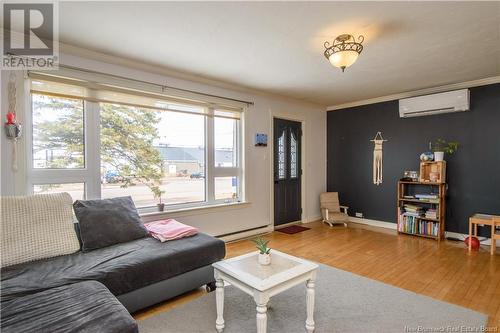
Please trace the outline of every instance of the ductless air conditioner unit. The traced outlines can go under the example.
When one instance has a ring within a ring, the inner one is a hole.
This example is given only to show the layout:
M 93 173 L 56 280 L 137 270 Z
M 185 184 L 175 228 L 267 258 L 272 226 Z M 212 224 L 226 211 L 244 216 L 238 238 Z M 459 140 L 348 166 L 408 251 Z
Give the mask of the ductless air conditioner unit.
M 399 100 L 399 113 L 401 118 L 415 117 L 440 114 L 453 112 L 468 111 L 470 106 L 469 89 L 461 89 L 463 90 L 458 90 L 435 94 L 409 98 Z

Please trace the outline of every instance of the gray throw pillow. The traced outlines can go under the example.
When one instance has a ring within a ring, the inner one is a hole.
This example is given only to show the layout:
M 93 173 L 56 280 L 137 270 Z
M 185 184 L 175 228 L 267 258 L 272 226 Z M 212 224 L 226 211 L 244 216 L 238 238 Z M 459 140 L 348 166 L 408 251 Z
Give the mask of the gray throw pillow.
M 132 198 L 129 196 L 109 199 L 95 200 L 77 200 L 73 205 L 75 213 L 79 223 L 80 235 L 82 243 L 82 251 L 88 251 L 105 247 L 115 244 L 131 241 L 137 239 L 146 237 L 148 233 L 143 224 L 137 211 Z

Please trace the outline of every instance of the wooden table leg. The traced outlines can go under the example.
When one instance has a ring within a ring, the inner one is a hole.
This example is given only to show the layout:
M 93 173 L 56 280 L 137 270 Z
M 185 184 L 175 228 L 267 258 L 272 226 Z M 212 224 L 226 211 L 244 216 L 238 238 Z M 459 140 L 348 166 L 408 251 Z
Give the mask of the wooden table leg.
M 472 248 L 472 230 L 473 226 L 472 226 L 473 224 L 470 220 L 469 222 L 469 238 L 468 251 L 471 252 Z
M 315 292 L 314 288 L 315 286 L 315 282 L 312 278 L 306 282 L 307 293 L 306 291 L 306 299 L 307 313 L 306 324 L 305 326 L 308 333 L 312 333 L 314 331 L 315 327 L 315 323 L 313 318 L 314 314 L 314 310 Z
M 216 307 L 217 311 L 216 328 L 219 333 L 223 331 L 225 326 L 225 323 L 223 318 L 224 298 L 224 283 L 222 279 L 216 279 Z
M 256 308 L 257 312 L 256 319 L 257 329 L 257 333 L 266 333 L 267 329 L 267 306 L 263 304 L 258 304 Z

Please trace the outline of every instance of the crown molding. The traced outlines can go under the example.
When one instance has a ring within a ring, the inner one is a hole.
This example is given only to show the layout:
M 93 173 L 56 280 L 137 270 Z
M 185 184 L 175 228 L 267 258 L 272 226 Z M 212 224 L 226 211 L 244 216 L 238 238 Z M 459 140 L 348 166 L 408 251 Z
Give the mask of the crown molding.
M 326 111 L 331 111 L 349 108 L 359 106 L 372 104 L 419 96 L 426 95 L 448 91 L 468 88 L 492 84 L 500 83 L 500 76 L 493 76 L 486 78 L 463 82 L 440 86 L 428 88 L 412 91 L 389 95 L 347 103 L 330 106 L 327 107 Z

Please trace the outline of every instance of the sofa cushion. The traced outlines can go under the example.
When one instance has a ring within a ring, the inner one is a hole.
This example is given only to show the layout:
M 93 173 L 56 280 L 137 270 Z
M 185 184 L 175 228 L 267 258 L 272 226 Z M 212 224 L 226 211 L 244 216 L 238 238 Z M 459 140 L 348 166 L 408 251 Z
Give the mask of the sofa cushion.
M 101 248 L 115 244 L 126 242 L 140 238 L 146 237 L 148 233 L 143 224 L 137 211 L 132 198 L 130 196 L 109 199 L 95 200 L 77 200 L 74 204 L 74 208 L 76 216 L 79 222 L 80 235 L 82 243 L 82 251 L 88 251 Z
M 38 293 L 18 298 L 2 304 L 1 323 L 2 333 L 34 332 L 47 333 L 59 332 L 114 333 L 138 333 L 137 324 L 124 307 L 103 285 L 95 281 L 87 281 L 51 289 Z
M 73 253 L 80 250 L 80 246 L 73 225 L 74 217 L 71 196 L 67 193 L 55 193 L 16 197 L 12 196 L 0 197 L 1 222 L 1 241 L 2 267 L 40 259 L 53 257 Z
M 8 267 L 1 270 L 1 301 L 6 301 L 14 298 L 67 284 L 88 280 L 96 280 L 104 284 L 113 294 L 117 296 L 210 264 L 222 259 L 225 255 L 225 245 L 223 241 L 202 233 L 191 237 L 162 243 L 155 239 L 149 237 L 88 252 L 79 252 L 71 255 L 48 259 L 35 262 Z

